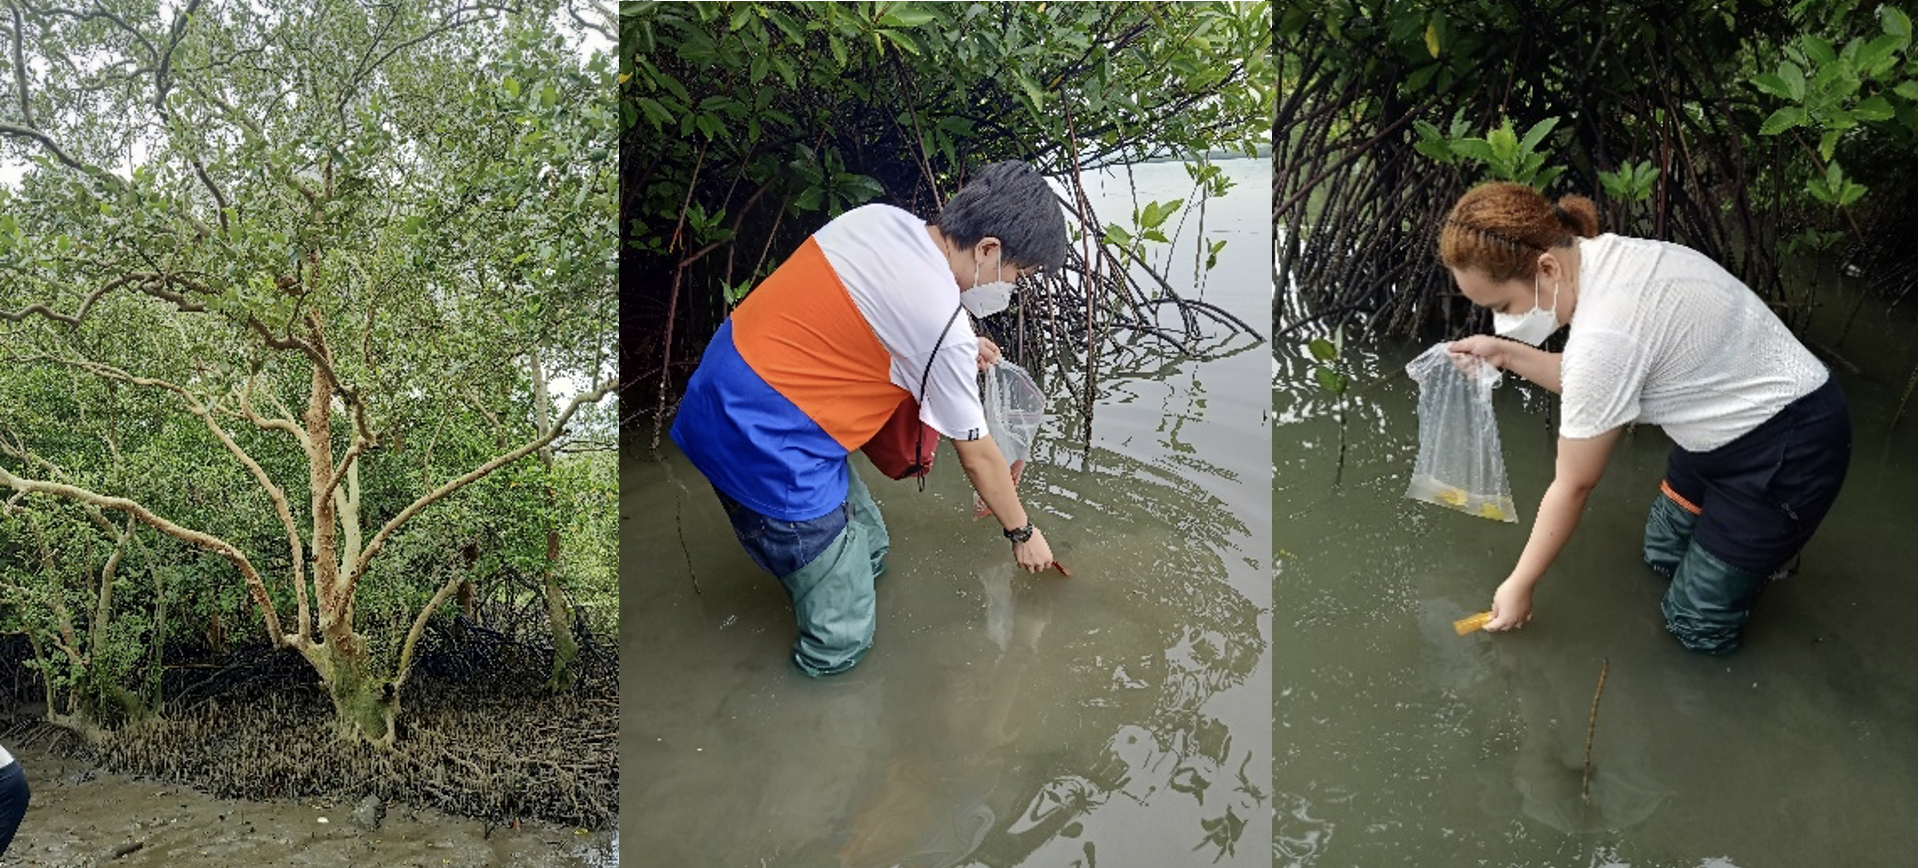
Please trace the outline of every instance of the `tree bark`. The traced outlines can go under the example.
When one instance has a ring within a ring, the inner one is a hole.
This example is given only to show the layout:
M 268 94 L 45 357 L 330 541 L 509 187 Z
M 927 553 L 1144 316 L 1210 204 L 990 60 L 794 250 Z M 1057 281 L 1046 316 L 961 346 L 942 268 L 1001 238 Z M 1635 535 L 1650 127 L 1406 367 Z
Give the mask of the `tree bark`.
M 546 537 L 545 563 L 541 580 L 553 646 L 554 659 L 547 689 L 556 692 L 571 687 L 576 675 L 572 666 L 579 652 L 578 644 L 573 635 L 573 614 L 558 581 L 561 557 L 560 532 L 553 520 L 557 508 L 556 493 L 551 482 L 554 460 L 550 439 L 553 432 L 549 386 L 536 351 L 530 353 L 528 363 L 534 390 L 536 433 L 549 443 L 538 450 L 538 457 L 546 473 L 543 490 Z

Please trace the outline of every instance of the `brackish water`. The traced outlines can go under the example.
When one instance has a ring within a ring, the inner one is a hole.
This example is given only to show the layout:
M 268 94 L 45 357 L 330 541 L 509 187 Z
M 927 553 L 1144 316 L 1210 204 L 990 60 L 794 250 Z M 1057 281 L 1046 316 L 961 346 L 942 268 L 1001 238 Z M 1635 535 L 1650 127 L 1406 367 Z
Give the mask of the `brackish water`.
M 1020 495 L 1074 578 L 1017 573 L 995 524 L 971 519 L 972 492 L 946 445 L 925 489 L 884 479 L 855 457 L 883 510 L 893 541 L 886 574 L 879 579 L 876 646 L 852 673 L 818 681 L 796 674 L 787 659 L 795 628 L 782 588 L 744 555 L 707 483 L 669 444 L 660 458 L 630 453 L 622 472 L 622 755 L 626 843 L 646 864 L 721 866 L 1271 865 L 1271 608 L 1268 347 L 1243 337 L 1209 341 L 1205 361 L 1162 360 L 1106 371 L 1089 452 L 1060 390 Z M 1222 163 L 1240 186 L 1207 206 L 1207 236 L 1229 240 L 1204 296 L 1257 324 L 1269 311 L 1269 169 L 1258 160 Z M 1186 197 L 1190 187 L 1178 163 L 1136 168 L 1140 201 Z M 1123 218 L 1132 193 L 1121 174 L 1096 199 L 1106 219 Z M 1190 288 L 1191 249 L 1180 246 L 1171 277 Z
M 1647 426 L 1622 439 L 1574 537 L 1536 591 L 1533 622 L 1518 633 L 1454 635 L 1451 620 L 1489 608 L 1491 593 L 1516 562 L 1550 476 L 1556 408 L 1544 393 L 1511 376 L 1494 397 L 1520 524 L 1499 524 L 1402 497 L 1418 446 L 1415 385 L 1402 368 L 1429 343 L 1348 344 L 1345 364 L 1354 381 L 1346 412 L 1347 459 L 1336 483 L 1339 431 L 1334 401 L 1313 382 L 1298 336 L 1278 348 L 1274 381 L 1275 643 L 1275 864 L 1283 866 L 1413 865 L 1700 866 L 1907 865 L 1918 850 L 1918 676 L 1910 662 L 1918 599 L 1918 417 L 1889 424 L 1915 357 L 1908 311 L 1885 315 L 1870 305 L 1838 352 L 1863 372 L 1841 374 L 1857 435 L 1847 486 L 1792 577 L 1774 584 L 1758 603 L 1742 649 L 1722 659 L 1689 654 L 1664 632 L 1657 606 L 1664 584 L 1638 558 L 1645 516 L 1662 474 L 1670 441 Z M 1586 739 L 1596 679 L 1604 660 L 1611 664 L 1596 722 L 1590 799 L 1581 798 Z M 1850 299 L 1833 299 L 1811 332 L 1816 342 L 1832 343 Z

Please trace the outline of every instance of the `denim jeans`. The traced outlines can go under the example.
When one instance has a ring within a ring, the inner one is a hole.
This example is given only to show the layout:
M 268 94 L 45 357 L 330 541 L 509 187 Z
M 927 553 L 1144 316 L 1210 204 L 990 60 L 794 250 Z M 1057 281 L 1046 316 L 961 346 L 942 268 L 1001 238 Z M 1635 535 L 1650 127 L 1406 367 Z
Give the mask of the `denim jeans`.
M 870 648 L 876 625 L 875 578 L 884 571 L 884 559 L 889 549 L 889 537 L 877 506 L 859 475 L 848 467 L 850 482 L 846 500 L 824 516 L 801 522 L 786 521 L 763 516 L 716 490 L 741 544 L 758 565 L 779 578 L 792 601 L 798 632 L 791 657 L 804 674 L 818 676 L 837 674 L 851 669 Z

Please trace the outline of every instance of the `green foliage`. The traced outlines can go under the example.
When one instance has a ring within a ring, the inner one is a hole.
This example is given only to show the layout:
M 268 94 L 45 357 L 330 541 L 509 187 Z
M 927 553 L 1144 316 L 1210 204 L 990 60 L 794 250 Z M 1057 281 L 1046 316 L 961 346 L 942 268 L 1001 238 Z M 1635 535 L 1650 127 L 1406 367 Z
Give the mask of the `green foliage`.
M 581 392 L 610 376 L 615 339 L 614 58 L 589 55 L 567 40 L 558 3 L 454 11 L 411 5 L 216 3 L 184 11 L 113 1 L 82 20 L 52 10 L 22 9 L 22 34 L 0 36 L 27 58 L 25 75 L 5 74 L 35 110 L 6 115 L 0 143 L 29 161 L 17 187 L 1 190 L 0 395 L 0 468 L 27 480 L 49 480 L 136 502 L 159 518 L 224 541 L 250 561 L 285 634 L 307 632 L 295 614 L 296 574 L 318 608 L 316 541 L 322 528 L 341 535 L 340 574 L 377 531 L 436 488 L 535 437 L 528 359 Z M 233 561 L 142 529 L 148 560 L 132 559 L 152 595 L 120 598 L 101 637 L 184 641 L 213 630 L 212 643 L 265 639 L 266 625 Z M 373 557 L 363 580 L 324 604 L 348 623 L 364 613 L 368 647 L 388 650 L 453 569 L 465 537 L 416 538 L 410 525 L 391 536 L 394 565 Z M 611 436 L 610 410 L 587 408 L 562 440 Z M 325 528 L 313 511 L 314 480 L 336 479 L 340 516 Z M 545 535 L 538 514 L 496 524 L 502 540 Z M 39 493 L 17 504 L 47 522 L 68 506 Z M 418 514 L 459 510 L 467 492 L 454 492 Z M 306 439 L 315 393 L 321 408 L 317 441 Z M 97 552 L 73 566 L 97 576 Z M 367 670 L 390 678 L 393 657 Z M 93 664 L 124 661 L 104 649 Z
M 1766 117 L 1758 129 L 1760 137 L 1781 136 L 1801 129 L 1818 136 L 1817 158 L 1825 163 L 1823 171 L 1809 174 L 1804 190 L 1819 203 L 1842 208 L 1856 203 L 1868 189 L 1845 178 L 1835 158 L 1840 142 L 1855 129 L 1870 128 L 1893 138 L 1907 154 L 1918 151 L 1918 55 L 1912 54 L 1910 17 L 1892 5 L 1878 6 L 1876 33 L 1851 36 L 1842 46 L 1818 33 L 1806 32 L 1784 46 L 1773 70 L 1750 77 L 1750 82 L 1759 92 L 1783 102 Z
M 1652 195 L 1661 173 L 1649 159 L 1636 162 L 1625 161 L 1615 170 L 1598 172 L 1598 177 L 1601 186 L 1608 196 L 1625 202 L 1638 203 L 1646 201 Z
M 1323 390 L 1336 397 L 1343 397 L 1349 385 L 1348 377 L 1339 370 L 1339 362 L 1343 354 L 1343 326 L 1335 328 L 1331 339 L 1315 338 L 1308 343 L 1307 349 L 1310 356 L 1317 364 L 1313 366 L 1313 376 Z
M 690 277 L 696 296 L 734 304 L 807 233 L 848 208 L 882 200 L 929 215 L 984 162 L 1027 159 L 1055 177 L 1085 167 L 1220 150 L 1252 155 L 1267 141 L 1274 102 L 1268 3 L 679 3 L 639 2 L 621 6 L 619 83 L 623 155 L 631 177 L 624 237 L 655 282 L 635 291 L 667 308 L 673 271 L 710 251 Z M 1145 214 L 1109 237 L 1125 245 L 1166 238 L 1164 214 Z M 640 334 L 664 334 L 663 325 L 644 324 Z
M 1820 202 L 1837 207 L 1848 206 L 1855 203 L 1868 189 L 1845 178 L 1838 163 L 1834 161 L 1827 164 L 1827 169 L 1823 177 L 1815 177 L 1808 182 L 1807 191 Z
M 1183 199 L 1174 199 L 1166 202 L 1153 201 L 1146 203 L 1143 209 L 1135 209 L 1132 213 L 1133 231 L 1129 231 L 1115 223 L 1109 223 L 1105 230 L 1106 240 L 1132 249 L 1136 255 L 1143 256 L 1144 242 L 1154 242 L 1167 245 L 1172 242 L 1163 229 L 1168 218 L 1178 213 L 1185 203 Z
M 1538 189 L 1547 188 L 1564 170 L 1563 166 L 1546 166 L 1551 154 L 1540 146 L 1558 123 L 1557 117 L 1549 117 L 1532 125 L 1522 138 L 1516 134 L 1509 116 L 1482 137 L 1465 136 L 1463 117 L 1454 117 L 1449 134 L 1427 121 L 1414 121 L 1420 138 L 1414 146 L 1419 152 L 1446 164 L 1478 164 L 1491 179 L 1525 184 Z

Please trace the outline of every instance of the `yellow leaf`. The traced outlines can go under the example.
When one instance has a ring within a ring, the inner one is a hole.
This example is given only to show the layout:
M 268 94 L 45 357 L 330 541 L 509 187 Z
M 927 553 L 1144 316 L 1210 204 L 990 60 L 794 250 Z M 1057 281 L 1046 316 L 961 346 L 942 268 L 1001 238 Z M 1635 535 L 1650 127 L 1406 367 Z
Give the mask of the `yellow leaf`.
M 1432 58 L 1436 59 L 1439 55 L 1440 51 L 1439 37 L 1436 28 L 1435 23 L 1428 23 L 1424 36 L 1426 45 Z
M 622 85 L 633 77 L 631 73 L 622 73 L 619 74 L 617 83 Z

